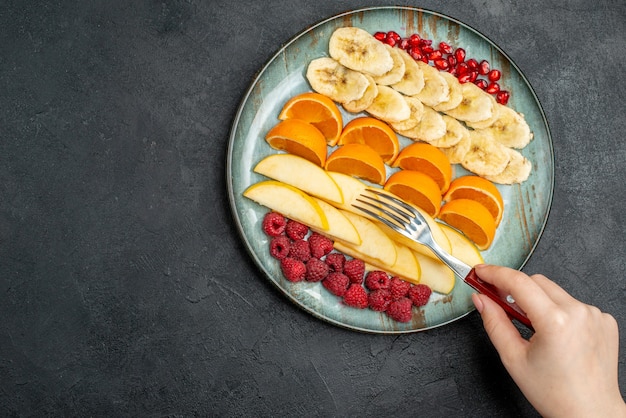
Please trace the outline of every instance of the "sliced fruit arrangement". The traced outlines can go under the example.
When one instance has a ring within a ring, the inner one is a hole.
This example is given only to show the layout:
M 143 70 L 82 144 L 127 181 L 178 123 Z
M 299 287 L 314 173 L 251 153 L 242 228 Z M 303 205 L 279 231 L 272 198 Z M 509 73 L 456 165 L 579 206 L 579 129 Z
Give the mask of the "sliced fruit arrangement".
M 454 49 L 443 41 L 435 51 L 432 42 L 415 35 L 403 39 L 394 32 L 370 34 L 359 28 L 348 27 L 335 30 L 329 42 L 329 56 L 311 60 L 305 75 L 314 91 L 298 94 L 287 101 L 278 116 L 279 122 L 269 130 L 265 138 L 268 144 L 279 152 L 261 160 L 253 171 L 270 178 L 249 187 L 243 195 L 270 209 L 263 223 L 265 232 L 270 236 L 270 254 L 280 260 L 284 276 L 290 281 L 318 281 L 348 306 L 384 312 L 393 320 L 410 322 L 412 306 L 421 306 L 427 302 L 431 291 L 446 294 L 453 290 L 455 275 L 427 247 L 409 240 L 386 226 L 356 210 L 351 204 L 366 187 L 381 187 L 413 205 L 424 214 L 439 245 L 471 266 L 483 262 L 481 252 L 491 246 L 504 212 L 504 201 L 496 184 L 522 183 L 530 174 L 533 165 L 518 151 L 531 141 L 532 133 L 522 114 L 506 106 L 511 94 L 499 88 L 500 71 L 489 67 L 489 62 L 467 59 L 462 48 Z M 459 164 L 474 174 L 453 178 L 453 164 Z M 410 295 L 419 289 L 421 299 L 416 304 Z M 272 229 L 280 230 L 274 237 Z
M 425 259 L 431 273 L 427 280 L 432 290 L 441 293 L 449 293 L 454 287 L 454 274 L 446 268 L 427 247 L 409 240 L 381 223 L 366 217 L 352 205 L 363 191 L 371 185 L 350 175 L 324 170 L 300 157 L 281 153 L 267 156 L 257 164 L 254 170 L 272 179 L 255 183 L 244 192 L 244 196 L 307 226 L 317 233 L 333 239 L 336 250 L 364 261 L 373 268 L 385 271 L 412 283 L 420 283 L 424 277 L 421 266 Z M 442 248 L 463 260 L 474 263 L 478 249 L 467 237 L 463 246 L 452 247 L 448 235 L 441 229 L 442 225 L 420 208 L 415 207 L 422 212 L 430 225 L 436 240 Z M 297 171 L 306 166 L 308 181 L 304 182 Z M 421 173 L 415 172 L 419 175 L 428 178 L 434 192 L 440 192 L 433 180 Z M 308 191 L 315 190 L 316 197 L 297 187 L 306 187 Z M 440 273 L 433 274 L 433 270 Z
M 526 181 L 533 166 L 518 150 L 525 147 L 532 140 L 532 133 L 522 114 L 506 106 L 511 94 L 500 87 L 501 71 L 491 68 L 487 60 L 468 59 L 463 48 L 454 48 L 442 41 L 436 50 L 431 40 L 423 39 L 416 33 L 404 39 L 395 32 L 379 32 L 373 35 L 357 27 L 338 28 L 329 39 L 329 56 L 312 60 L 305 75 L 314 91 L 326 95 L 352 113 L 364 112 L 389 124 L 396 133 L 415 141 L 430 143 L 443 151 L 453 163 L 460 163 L 469 171 L 498 183 L 511 184 Z

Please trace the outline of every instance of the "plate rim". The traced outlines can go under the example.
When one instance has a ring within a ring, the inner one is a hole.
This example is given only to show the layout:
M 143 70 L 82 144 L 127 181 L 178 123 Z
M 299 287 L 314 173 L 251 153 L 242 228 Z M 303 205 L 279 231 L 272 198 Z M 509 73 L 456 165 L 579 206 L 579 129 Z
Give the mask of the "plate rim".
M 245 250 L 254 260 L 256 269 L 261 272 L 274 288 L 300 309 L 322 321 L 347 330 L 371 334 L 397 335 L 421 332 L 441 327 L 457 321 L 468 316 L 476 308 L 471 308 L 466 312 L 455 317 L 435 324 L 419 328 L 405 329 L 394 329 L 377 330 L 344 323 L 322 314 L 300 302 L 295 296 L 281 288 L 262 266 L 262 261 L 252 248 L 239 218 L 235 197 L 232 172 L 233 164 L 233 152 L 236 133 L 245 107 L 257 84 L 272 63 L 294 43 L 302 37 L 319 27 L 329 22 L 348 16 L 364 13 L 383 10 L 405 10 L 429 14 L 439 18 L 446 19 L 472 32 L 479 37 L 484 39 L 500 53 L 515 70 L 527 88 L 537 106 L 541 120 L 545 126 L 550 160 L 552 164 L 550 175 L 545 216 L 537 233 L 537 238 L 530 248 L 526 256 L 517 269 L 521 271 L 534 253 L 545 231 L 552 209 L 555 184 L 554 146 L 549 123 L 540 100 L 530 82 L 519 66 L 515 62 L 499 45 L 490 38 L 470 25 L 456 18 L 425 8 L 410 6 L 373 6 L 347 10 L 322 19 L 300 30 L 276 50 L 255 74 L 241 98 L 235 114 L 230 125 L 225 172 L 230 211 L 239 235 L 244 243 Z

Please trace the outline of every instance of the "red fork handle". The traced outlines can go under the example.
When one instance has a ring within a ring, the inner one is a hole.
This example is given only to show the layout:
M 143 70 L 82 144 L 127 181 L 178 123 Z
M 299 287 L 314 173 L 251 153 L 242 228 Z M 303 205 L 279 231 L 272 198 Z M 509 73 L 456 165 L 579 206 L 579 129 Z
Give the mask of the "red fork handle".
M 476 275 L 475 270 L 472 268 L 468 275 L 464 278 L 465 282 L 480 293 L 484 294 L 501 306 L 510 317 L 520 322 L 531 330 L 533 330 L 532 324 L 522 309 L 518 306 L 510 295 L 494 286 L 482 280 Z

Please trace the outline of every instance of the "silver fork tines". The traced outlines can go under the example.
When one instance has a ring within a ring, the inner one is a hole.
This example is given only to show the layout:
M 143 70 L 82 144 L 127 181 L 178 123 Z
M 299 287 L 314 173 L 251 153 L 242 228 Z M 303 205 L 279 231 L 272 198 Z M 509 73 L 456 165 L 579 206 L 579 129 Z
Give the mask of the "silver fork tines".
M 356 200 L 360 203 L 369 207 L 368 208 L 357 205 L 353 206 L 398 232 L 412 239 L 425 239 L 420 236 L 423 229 L 427 229 L 430 232 L 428 225 L 414 208 L 402 201 L 386 193 L 371 189 L 367 189 L 366 191 L 376 196 L 373 196 L 363 193 Z M 430 242 L 423 243 L 430 246 Z M 427 238 L 426 241 L 431 241 Z
M 442 248 L 438 245 L 433 236 L 431 229 L 423 215 L 412 206 L 387 193 L 372 189 L 366 189 L 355 201 L 361 204 L 353 204 L 353 206 L 378 221 L 404 236 L 429 248 L 460 277 L 465 277 L 471 268 L 449 254 Z

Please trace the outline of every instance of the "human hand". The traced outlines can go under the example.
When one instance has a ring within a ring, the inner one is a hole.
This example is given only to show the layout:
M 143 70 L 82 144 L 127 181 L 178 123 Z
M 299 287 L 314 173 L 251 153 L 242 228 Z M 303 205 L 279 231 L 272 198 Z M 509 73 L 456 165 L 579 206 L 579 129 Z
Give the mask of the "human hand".
M 483 320 L 484 326 L 505 367 L 524 395 L 540 414 L 549 417 L 626 417 L 626 406 L 620 392 L 618 380 L 618 327 L 614 317 L 575 299 L 555 283 L 541 275 L 529 276 L 517 270 L 489 265 L 476 266 L 476 273 L 483 280 L 508 292 L 525 312 L 532 323 L 535 333 L 529 340 L 524 339 L 501 307 L 483 294 L 473 294 L 472 299 Z

